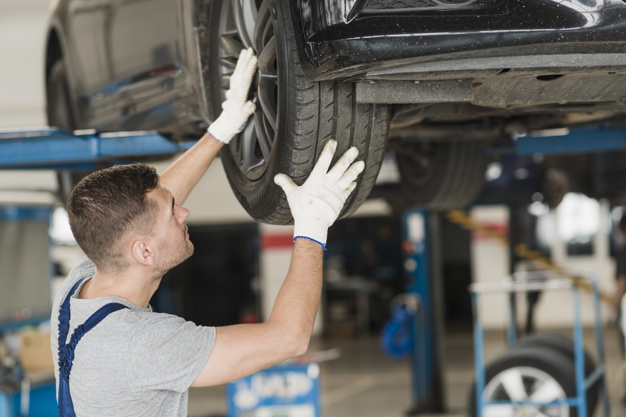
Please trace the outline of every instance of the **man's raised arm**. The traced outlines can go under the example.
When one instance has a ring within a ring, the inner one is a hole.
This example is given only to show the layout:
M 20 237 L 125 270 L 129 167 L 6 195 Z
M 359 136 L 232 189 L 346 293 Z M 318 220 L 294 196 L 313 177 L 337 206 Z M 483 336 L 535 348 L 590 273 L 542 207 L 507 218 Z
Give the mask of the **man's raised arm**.
M 223 110 L 219 117 L 210 125 L 207 131 L 197 143 L 178 158 L 161 176 L 160 183 L 169 189 L 178 204 L 182 204 L 199 181 L 224 145 L 228 144 L 230 140 L 244 128 L 247 121 L 255 109 L 253 102 L 246 100 L 255 71 L 257 60 L 251 48 L 242 51 L 230 80 L 230 88 L 226 94 L 226 99 L 222 105 Z
M 260 324 L 242 324 L 217 328 L 215 345 L 209 359 L 192 386 L 209 386 L 230 382 L 254 373 L 267 367 L 306 352 L 319 303 L 322 284 L 322 263 L 328 229 L 337 218 L 347 198 L 356 186 L 355 180 L 365 167 L 362 161 L 353 163 L 358 153 L 356 148 L 350 148 L 329 171 L 329 167 L 336 148 L 336 141 L 328 141 L 314 169 L 303 185 L 298 186 L 287 176 L 280 174 L 275 177 L 275 181 L 285 191 L 294 219 L 294 247 L 289 271 L 278 295 L 268 321 Z

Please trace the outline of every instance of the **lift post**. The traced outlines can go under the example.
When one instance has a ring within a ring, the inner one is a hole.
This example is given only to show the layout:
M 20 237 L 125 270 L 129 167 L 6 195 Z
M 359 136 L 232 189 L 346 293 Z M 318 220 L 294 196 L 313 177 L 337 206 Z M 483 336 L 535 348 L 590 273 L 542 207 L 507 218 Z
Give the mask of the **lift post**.
M 407 284 L 407 292 L 417 297 L 420 301 L 420 307 L 415 313 L 413 323 L 413 348 L 411 352 L 412 368 L 412 393 L 414 404 L 409 414 L 414 415 L 420 413 L 444 413 L 444 398 L 441 359 L 440 353 L 441 349 L 440 343 L 442 339 L 441 291 L 440 257 L 437 251 L 439 247 L 437 240 L 439 236 L 438 217 L 437 213 L 430 213 L 416 208 L 406 212 L 403 219 L 404 239 L 403 247 L 404 259 L 404 271 Z

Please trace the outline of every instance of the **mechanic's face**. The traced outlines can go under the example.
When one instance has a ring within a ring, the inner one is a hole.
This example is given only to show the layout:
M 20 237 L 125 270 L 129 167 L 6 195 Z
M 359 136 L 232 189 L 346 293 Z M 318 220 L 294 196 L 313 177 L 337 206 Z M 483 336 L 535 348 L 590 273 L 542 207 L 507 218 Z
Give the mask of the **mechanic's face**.
M 190 213 L 187 209 L 176 203 L 170 191 L 164 187 L 160 186 L 149 193 L 154 196 L 158 203 L 158 215 L 154 233 L 153 233 L 157 246 L 157 261 L 156 265 L 158 270 L 164 273 L 190 257 L 194 251 L 194 247 L 192 243 L 189 239 L 188 228 L 184 222 Z

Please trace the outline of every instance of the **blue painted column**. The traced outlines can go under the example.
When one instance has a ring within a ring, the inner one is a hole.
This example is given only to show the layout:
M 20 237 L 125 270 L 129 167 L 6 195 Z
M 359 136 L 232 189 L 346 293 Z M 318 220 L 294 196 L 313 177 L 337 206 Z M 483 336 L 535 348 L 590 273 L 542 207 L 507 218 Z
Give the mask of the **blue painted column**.
M 443 390 L 440 355 L 438 351 L 441 337 L 440 292 L 441 279 L 439 271 L 440 264 L 438 250 L 438 214 L 415 209 L 406 212 L 403 219 L 404 227 L 404 241 L 403 245 L 404 259 L 404 272 L 406 280 L 407 292 L 414 295 L 420 300 L 421 306 L 415 314 L 413 322 L 414 348 L 411 353 L 412 357 L 412 393 L 414 406 L 409 414 L 418 414 L 422 412 L 435 413 L 444 412 Z
M 12 417 L 12 414 L 10 405 L 11 403 L 9 394 L 6 392 L 0 392 L 0 417 Z

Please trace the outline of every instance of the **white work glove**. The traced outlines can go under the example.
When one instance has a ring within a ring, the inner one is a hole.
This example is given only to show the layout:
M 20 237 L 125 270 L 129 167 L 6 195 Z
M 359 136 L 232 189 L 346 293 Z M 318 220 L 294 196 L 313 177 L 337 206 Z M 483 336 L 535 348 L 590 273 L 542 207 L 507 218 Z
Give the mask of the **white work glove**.
M 294 241 L 298 238 L 307 238 L 320 244 L 325 249 L 328 228 L 334 223 L 341 211 L 347 198 L 356 186 L 356 178 L 363 170 L 365 165 L 363 161 L 353 163 L 358 154 L 358 149 L 354 147 L 350 148 L 336 163 L 329 171 L 329 168 L 338 143 L 334 140 L 330 140 L 325 146 L 315 166 L 306 181 L 300 186 L 296 185 L 286 174 L 277 174 L 274 178 L 275 183 L 284 190 L 294 219 Z
M 228 144 L 233 137 L 244 129 L 248 119 L 255 112 L 255 105 L 251 101 L 247 101 L 248 92 L 254 75 L 257 63 L 257 59 L 251 47 L 241 51 L 236 67 L 230 79 L 230 87 L 226 94 L 226 99 L 222 105 L 223 111 L 215 121 L 211 124 L 207 130 L 214 138 L 223 143 Z

